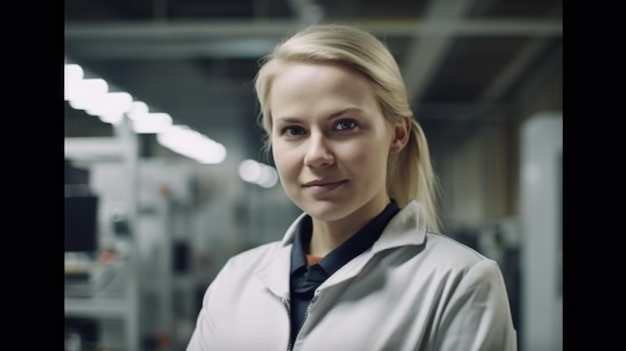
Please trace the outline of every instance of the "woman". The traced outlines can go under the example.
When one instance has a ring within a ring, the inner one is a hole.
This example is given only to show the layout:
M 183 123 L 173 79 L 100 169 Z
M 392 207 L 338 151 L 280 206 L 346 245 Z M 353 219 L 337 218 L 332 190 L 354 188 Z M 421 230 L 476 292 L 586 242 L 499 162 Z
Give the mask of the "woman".
M 262 114 L 262 121 L 283 188 L 289 197 L 303 212 L 287 230 L 282 241 L 263 245 L 232 257 L 208 288 L 187 350 L 348 350 L 516 350 L 516 337 L 502 274 L 496 263 L 464 245 L 438 233 L 438 221 L 435 209 L 435 183 L 425 136 L 411 112 L 401 74 L 393 57 L 383 44 L 373 36 L 354 27 L 339 25 L 315 25 L 299 32 L 281 43 L 263 63 L 254 82 Z

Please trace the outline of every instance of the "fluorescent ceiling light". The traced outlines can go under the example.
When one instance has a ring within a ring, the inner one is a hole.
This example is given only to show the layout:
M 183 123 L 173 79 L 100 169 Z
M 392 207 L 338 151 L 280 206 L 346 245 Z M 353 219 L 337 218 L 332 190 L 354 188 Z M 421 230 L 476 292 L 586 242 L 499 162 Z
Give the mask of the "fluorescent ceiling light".
M 109 92 L 96 101 L 94 101 L 86 111 L 89 114 L 95 116 L 112 116 L 110 115 L 120 116 L 129 111 L 133 102 L 132 96 L 125 92 Z
M 146 103 L 142 101 L 134 101 L 131 106 L 130 110 L 128 111 L 128 115 L 129 119 L 134 120 L 138 120 L 146 117 L 149 113 L 149 109 Z
M 99 119 L 103 122 L 111 124 L 116 125 L 122 122 L 123 118 L 123 114 L 109 113 L 108 114 L 104 114 L 98 115 Z
M 226 157 L 226 148 L 221 144 L 216 142 L 202 134 L 186 126 L 177 125 L 173 125 L 157 135 L 157 141 L 163 146 L 203 164 L 217 164 L 223 162 Z
M 108 91 L 108 85 L 106 81 L 99 78 L 93 79 L 85 79 L 74 82 L 69 86 L 68 97 L 70 104 L 74 109 L 81 110 L 86 110 L 90 108 L 106 95 Z
M 241 179 L 247 182 L 256 184 L 265 188 L 270 188 L 274 186 L 278 181 L 278 176 L 276 170 L 272 167 L 268 165 L 263 164 L 253 160 L 248 159 L 241 162 L 238 169 Z
M 72 63 L 66 64 L 64 74 L 64 94 L 71 107 L 77 110 L 85 110 L 88 114 L 99 117 L 102 122 L 113 124 L 121 123 L 125 115 L 131 120 L 133 131 L 138 134 L 157 134 L 157 140 L 163 146 L 203 164 L 214 164 L 223 162 L 227 156 L 226 148 L 222 145 L 186 126 L 174 125 L 172 117 L 166 113 L 150 113 L 148 105 L 141 101 L 133 101 L 133 97 L 129 93 L 123 92 L 109 92 L 109 84 L 102 78 L 84 79 L 84 72 L 80 65 Z M 262 170 L 260 177 L 268 178 L 267 170 Z
M 72 93 L 72 88 L 76 86 L 84 77 L 84 73 L 80 65 L 74 64 L 65 64 L 64 69 L 64 90 L 65 100 L 68 102 Z
M 132 127 L 135 132 L 139 134 L 157 134 L 165 131 L 173 125 L 173 121 L 170 115 L 166 113 L 148 113 L 145 118 L 137 119 L 132 121 Z

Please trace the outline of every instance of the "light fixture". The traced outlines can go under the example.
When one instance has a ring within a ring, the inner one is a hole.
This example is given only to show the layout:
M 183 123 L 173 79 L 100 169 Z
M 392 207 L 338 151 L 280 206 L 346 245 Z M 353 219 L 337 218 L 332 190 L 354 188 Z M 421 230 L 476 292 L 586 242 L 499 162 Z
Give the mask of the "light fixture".
M 226 148 L 221 144 L 192 129 L 187 126 L 179 125 L 173 125 L 157 135 L 157 141 L 162 145 L 178 153 L 195 160 L 200 163 L 205 164 L 218 164 L 224 161 L 226 157 Z
M 133 100 L 131 95 L 125 92 L 109 92 L 97 100 L 92 103 L 90 107 L 86 109 L 86 112 L 91 115 L 99 117 L 104 122 L 114 124 L 121 122 L 125 113 L 129 111 L 132 105 Z
M 98 78 L 94 78 L 92 79 L 84 79 L 76 82 L 70 87 L 69 96 L 68 95 L 69 101 L 71 107 L 78 110 L 86 110 L 97 104 L 99 100 L 104 99 L 109 90 L 108 84 L 104 79 Z
M 238 169 L 239 175 L 241 179 L 247 182 L 255 184 L 265 188 L 272 188 L 278 181 L 278 176 L 276 170 L 272 167 L 250 159 L 248 159 L 241 162 Z
M 141 134 L 157 134 L 165 131 L 173 125 L 173 121 L 170 115 L 166 113 L 147 113 L 142 118 L 136 119 L 132 121 L 132 128 L 136 133 Z
M 64 97 L 71 107 L 77 110 L 83 110 L 90 115 L 97 116 L 101 121 L 111 124 L 118 124 L 126 115 L 131 121 L 133 131 L 138 134 L 156 134 L 158 142 L 166 148 L 204 164 L 216 164 L 224 161 L 227 153 L 223 145 L 186 126 L 174 125 L 174 121 L 168 113 L 160 112 L 151 112 L 149 107 L 144 101 L 135 101 L 129 93 L 121 91 L 110 92 L 109 90 L 119 90 L 111 87 L 104 79 L 96 78 L 85 79 L 85 72 L 80 65 L 73 63 L 67 63 L 67 58 L 64 68 Z

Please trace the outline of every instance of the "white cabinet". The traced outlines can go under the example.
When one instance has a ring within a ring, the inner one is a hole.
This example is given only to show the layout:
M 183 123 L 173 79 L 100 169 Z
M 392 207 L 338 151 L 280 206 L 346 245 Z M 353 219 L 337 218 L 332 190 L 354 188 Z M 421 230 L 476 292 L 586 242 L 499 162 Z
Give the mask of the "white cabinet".
M 522 127 L 521 142 L 521 188 L 520 201 L 521 205 L 522 271 L 523 282 L 522 299 L 522 345 L 524 351 L 559 351 L 563 349 L 562 329 L 563 325 L 562 306 L 563 302 L 562 289 L 562 242 L 563 238 L 562 223 L 562 160 L 563 146 L 562 113 L 543 112 L 529 118 Z

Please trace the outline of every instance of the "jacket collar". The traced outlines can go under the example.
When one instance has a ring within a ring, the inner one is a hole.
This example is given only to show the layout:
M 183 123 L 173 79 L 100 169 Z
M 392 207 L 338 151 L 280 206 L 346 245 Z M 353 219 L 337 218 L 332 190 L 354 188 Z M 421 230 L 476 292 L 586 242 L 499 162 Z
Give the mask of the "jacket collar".
M 383 231 L 378 241 L 375 241 L 372 252 L 378 252 L 390 248 L 407 245 L 418 245 L 422 244 L 425 238 L 425 219 L 423 206 L 414 199 L 404 207 L 398 213 L 388 224 Z M 281 242 L 282 247 L 292 244 L 296 233 L 298 224 L 307 213 L 302 213 L 292 223 L 287 230 Z
M 300 222 L 307 214 L 306 213 L 302 213 L 293 221 L 286 231 L 281 242 L 281 246 L 285 246 L 293 244 L 294 239 L 297 232 L 297 229 Z
M 376 253 L 391 248 L 409 245 L 420 245 L 424 243 L 426 235 L 426 230 L 425 211 L 422 205 L 414 199 L 403 208 L 398 213 L 388 224 L 385 228 L 379 240 L 375 242 L 372 249 L 372 253 Z
M 380 237 L 374 244 L 371 249 L 366 251 L 349 262 L 340 270 L 342 274 L 333 274 L 321 287 L 333 285 L 357 275 L 369 260 L 378 253 L 388 249 L 409 245 L 417 246 L 424 243 L 426 235 L 424 208 L 419 202 L 413 200 L 400 210 L 384 229 Z M 289 299 L 290 268 L 291 250 L 298 224 L 306 214 L 302 212 L 292 223 L 287 230 L 281 241 L 277 251 L 268 261 L 258 266 L 255 272 L 256 276 L 263 281 L 274 294 L 282 298 Z

